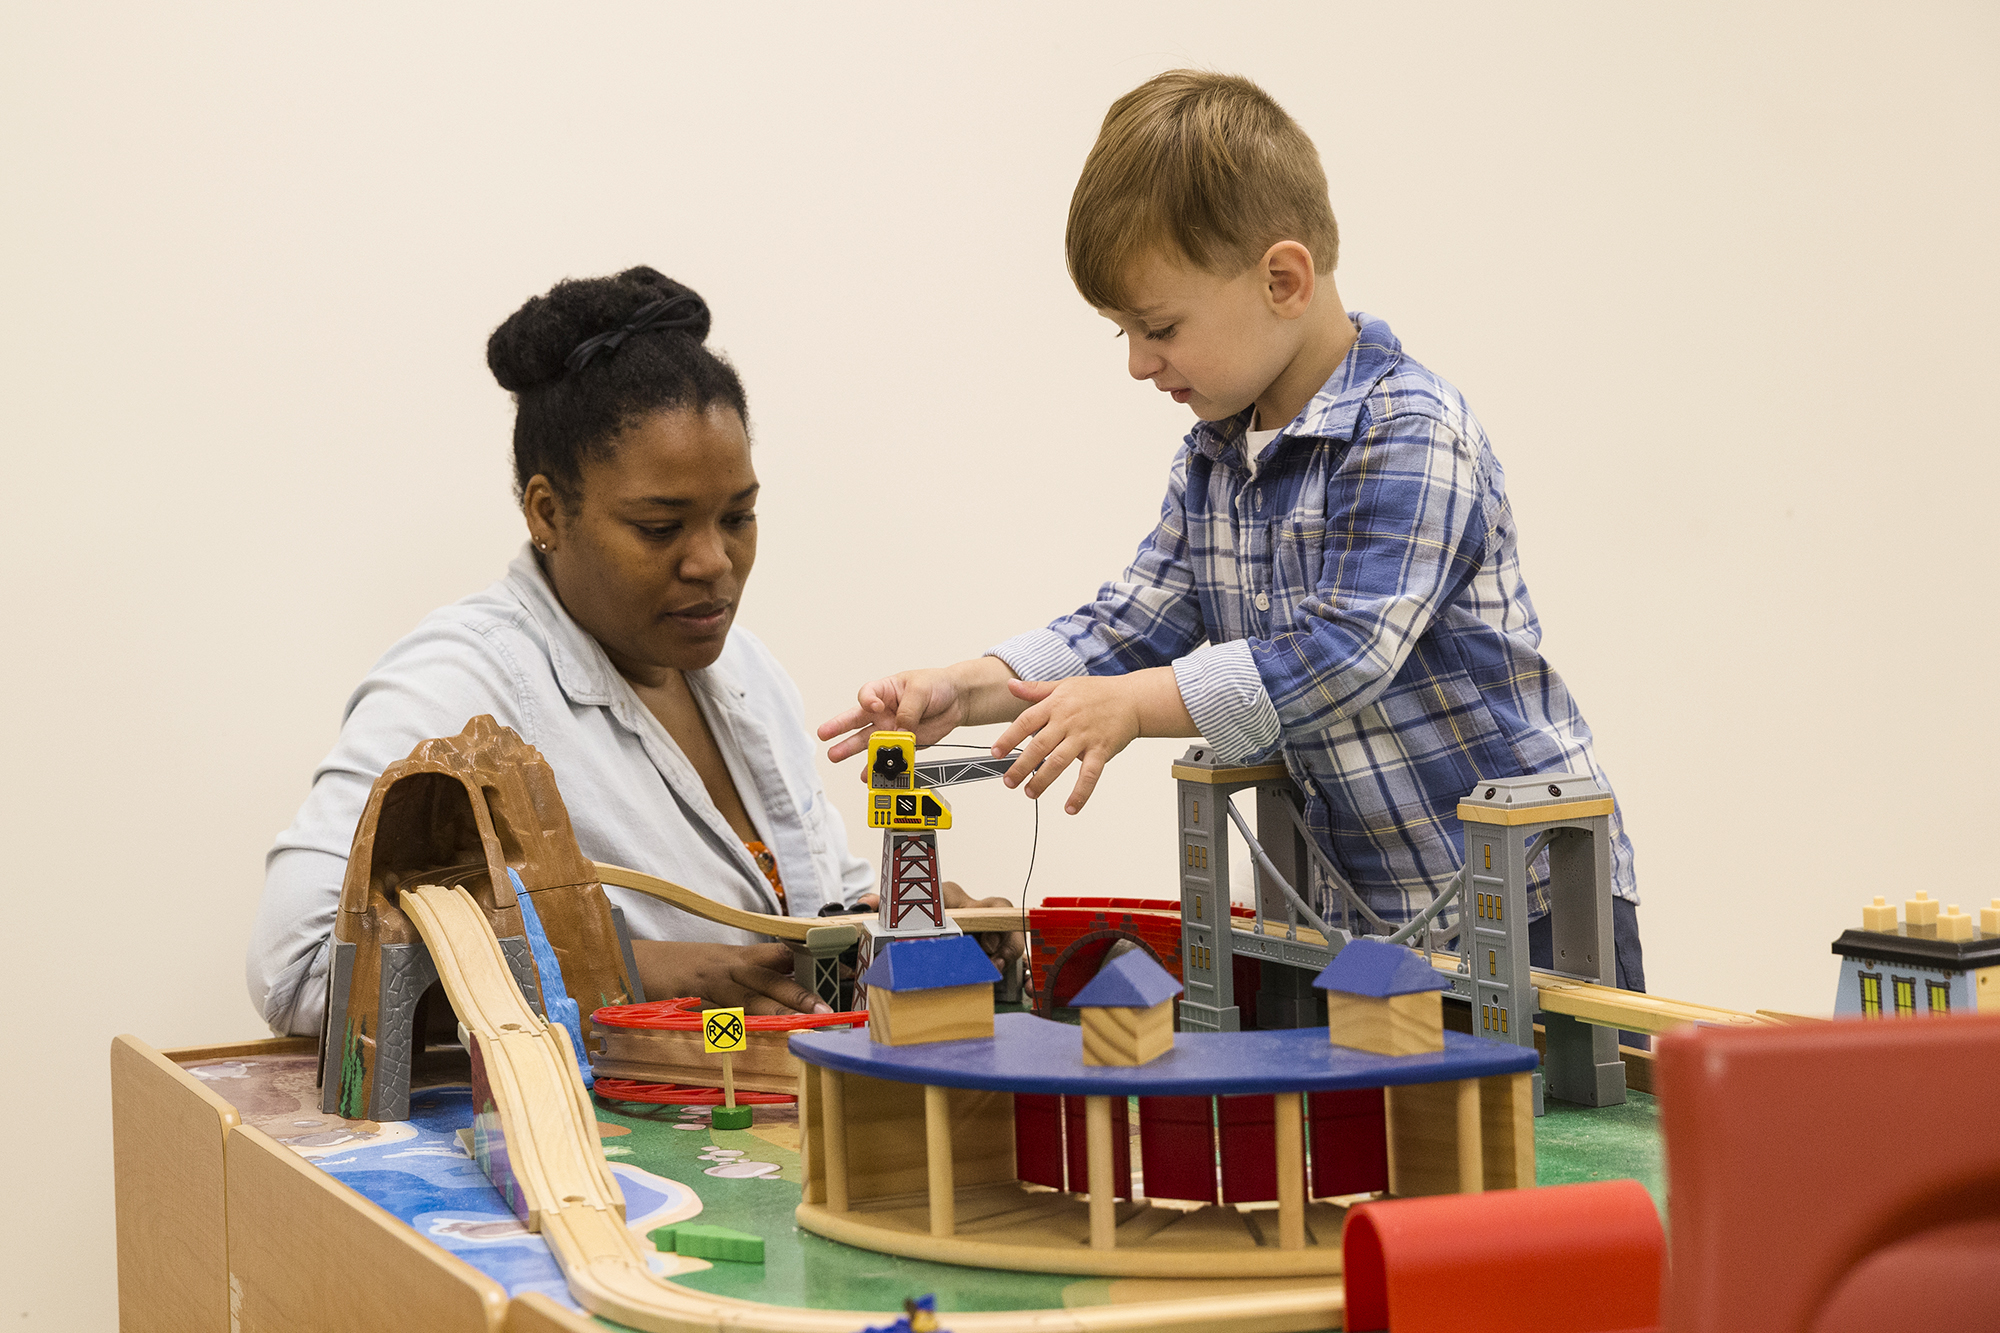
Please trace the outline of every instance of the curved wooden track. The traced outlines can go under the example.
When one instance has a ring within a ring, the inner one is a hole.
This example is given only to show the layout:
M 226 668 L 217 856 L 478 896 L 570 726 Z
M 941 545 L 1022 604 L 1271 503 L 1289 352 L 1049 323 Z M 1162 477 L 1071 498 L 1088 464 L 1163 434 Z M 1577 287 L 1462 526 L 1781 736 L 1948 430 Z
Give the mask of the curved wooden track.
M 662 900 L 705 919 L 785 940 L 803 942 L 809 929 L 835 924 L 853 924 L 869 917 L 872 913 L 816 918 L 801 918 L 755 913 L 718 903 L 694 890 L 657 877 L 609 863 L 592 863 L 601 883 L 633 890 Z M 1022 931 L 1026 929 L 1026 913 L 1018 908 L 948 908 L 948 915 L 967 933 Z
M 626 1228 L 622 1195 L 606 1164 L 595 1128 L 595 1117 L 564 1028 L 539 1019 L 518 990 L 485 915 L 465 889 L 432 885 L 403 890 L 400 903 L 426 942 L 448 997 L 477 1046 L 494 1100 L 499 1132 L 530 1228 L 543 1234 L 577 1301 L 588 1311 L 650 1333 L 853 1333 L 867 1324 L 892 1322 L 896 1313 L 780 1307 L 701 1293 L 659 1278 L 650 1270 L 651 1243 Z M 1308 1287 L 1068 1309 L 949 1314 L 949 1325 L 962 1333 L 1124 1333 L 1128 1330 L 1300 1330 L 1338 1326 L 1343 1306 L 1341 1285 L 1330 1282 Z M 703 900 L 708 907 L 754 918 Z

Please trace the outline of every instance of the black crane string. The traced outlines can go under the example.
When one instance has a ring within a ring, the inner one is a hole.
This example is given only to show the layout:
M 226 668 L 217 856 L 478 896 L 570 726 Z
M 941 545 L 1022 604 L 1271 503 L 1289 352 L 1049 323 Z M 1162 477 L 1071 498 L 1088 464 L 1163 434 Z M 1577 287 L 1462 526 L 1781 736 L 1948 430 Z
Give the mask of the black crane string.
M 1039 829 L 1039 800 L 1035 800 L 1030 802 L 1034 812 L 1034 817 L 1030 857 L 1021 892 L 1022 907 L 1025 912 L 1027 905 L 1027 889 L 1031 882 L 1038 849 Z M 937 742 L 923 748 L 956 748 L 984 750 L 990 753 L 991 747 L 964 743 Z

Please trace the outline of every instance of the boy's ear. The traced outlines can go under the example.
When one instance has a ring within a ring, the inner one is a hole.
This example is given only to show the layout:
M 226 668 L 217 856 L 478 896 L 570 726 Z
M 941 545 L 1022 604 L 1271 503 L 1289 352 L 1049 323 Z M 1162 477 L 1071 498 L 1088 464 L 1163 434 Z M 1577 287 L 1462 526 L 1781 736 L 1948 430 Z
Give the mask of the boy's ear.
M 1294 319 L 1303 315 L 1311 303 L 1316 288 L 1316 272 L 1310 251 L 1298 241 L 1283 240 L 1271 245 L 1260 262 L 1267 298 L 1274 313 L 1281 318 Z

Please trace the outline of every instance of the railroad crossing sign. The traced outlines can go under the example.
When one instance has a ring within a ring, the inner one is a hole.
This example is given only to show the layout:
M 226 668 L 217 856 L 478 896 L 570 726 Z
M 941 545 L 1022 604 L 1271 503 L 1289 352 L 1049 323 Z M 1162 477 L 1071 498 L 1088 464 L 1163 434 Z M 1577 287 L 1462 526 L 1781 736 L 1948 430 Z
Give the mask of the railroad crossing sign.
M 702 1014 L 703 1024 L 703 1052 L 711 1054 L 727 1054 L 742 1050 L 747 1044 L 744 1009 L 737 1007 L 703 1010 Z

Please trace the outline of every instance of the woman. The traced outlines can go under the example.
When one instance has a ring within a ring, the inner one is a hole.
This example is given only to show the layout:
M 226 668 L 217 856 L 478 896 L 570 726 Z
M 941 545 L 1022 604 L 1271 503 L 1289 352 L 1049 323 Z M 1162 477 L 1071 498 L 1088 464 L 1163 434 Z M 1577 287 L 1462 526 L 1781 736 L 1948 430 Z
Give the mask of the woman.
M 584 855 L 657 874 L 744 910 L 812 917 L 829 905 L 865 904 L 876 874 L 848 851 L 844 824 L 822 792 L 796 686 L 760 642 L 733 622 L 757 551 L 756 496 L 744 391 L 732 367 L 703 345 L 711 320 L 699 295 L 645 266 L 609 278 L 565 281 L 520 308 L 489 339 L 488 367 L 516 400 L 515 481 L 531 540 L 495 585 L 431 615 L 384 656 L 350 699 L 337 745 L 320 767 L 301 813 L 273 848 L 248 957 L 249 990 L 274 1032 L 318 1033 L 324 1005 L 328 944 L 351 840 L 375 778 L 424 739 L 458 733 L 470 717 L 487 712 L 537 747 L 553 767 Z M 790 949 L 612 887 L 630 927 L 643 987 L 651 997 L 691 994 L 764 1014 L 825 1009 L 791 978 Z

